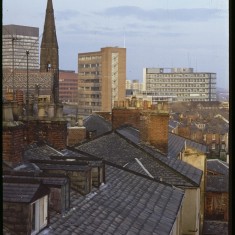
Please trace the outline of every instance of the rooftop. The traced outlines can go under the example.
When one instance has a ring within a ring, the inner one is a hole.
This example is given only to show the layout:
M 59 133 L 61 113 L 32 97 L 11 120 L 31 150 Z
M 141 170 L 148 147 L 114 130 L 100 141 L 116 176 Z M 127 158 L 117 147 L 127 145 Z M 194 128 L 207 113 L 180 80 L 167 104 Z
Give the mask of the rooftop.
M 179 209 L 181 205 L 184 193 L 180 190 L 145 178 L 115 167 L 106 165 L 107 182 L 98 189 L 93 190 L 91 193 L 84 197 L 79 196 L 76 192 L 72 191 L 72 209 L 66 216 L 62 217 L 58 214 L 52 213 L 50 228 L 40 233 L 49 235 L 60 234 L 85 234 L 108 234 L 142 234 L 147 235 L 160 234 L 162 235 L 170 233 L 175 221 Z

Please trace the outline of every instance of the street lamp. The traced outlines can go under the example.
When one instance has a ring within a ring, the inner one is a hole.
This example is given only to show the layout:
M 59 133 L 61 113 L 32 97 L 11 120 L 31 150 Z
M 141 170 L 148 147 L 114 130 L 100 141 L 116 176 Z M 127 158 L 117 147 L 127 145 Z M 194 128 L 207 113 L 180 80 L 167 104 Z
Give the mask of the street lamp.
M 27 114 L 27 118 L 28 120 L 29 112 L 29 83 L 28 79 L 29 81 L 28 72 L 28 62 L 29 50 L 26 50 L 27 62 L 27 87 L 26 102 L 26 106 Z

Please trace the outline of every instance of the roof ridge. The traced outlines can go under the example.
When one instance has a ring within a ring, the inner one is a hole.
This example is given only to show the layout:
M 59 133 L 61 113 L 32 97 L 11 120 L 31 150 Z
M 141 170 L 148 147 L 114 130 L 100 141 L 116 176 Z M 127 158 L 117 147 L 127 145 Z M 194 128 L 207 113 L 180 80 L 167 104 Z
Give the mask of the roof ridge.
M 197 186 L 198 186 L 198 184 L 177 170 L 173 168 L 164 162 L 162 161 L 158 158 L 154 156 L 150 153 L 144 149 L 139 145 L 136 144 L 129 139 L 124 136 L 120 133 L 119 134 L 116 130 L 115 132 L 116 134 L 120 136 L 120 137 L 124 139 L 129 143 L 136 147 L 147 154 L 147 155 L 152 157 L 152 158 L 156 160 L 161 164 L 165 166 L 172 171 L 181 176 L 185 179 L 192 183 L 192 185 Z M 185 164 L 189 165 L 191 167 L 197 168 L 187 163 L 182 161 L 183 160 L 176 159 L 174 160 L 178 160 Z M 157 151 L 159 150 L 154 149 L 152 149 L 160 154 L 163 154 Z M 171 159 L 170 159 L 166 157 L 166 159 L 173 160 Z M 199 170 L 201 169 L 196 168 Z M 201 176 L 202 178 L 202 173 Z M 200 180 L 201 182 L 201 179 Z

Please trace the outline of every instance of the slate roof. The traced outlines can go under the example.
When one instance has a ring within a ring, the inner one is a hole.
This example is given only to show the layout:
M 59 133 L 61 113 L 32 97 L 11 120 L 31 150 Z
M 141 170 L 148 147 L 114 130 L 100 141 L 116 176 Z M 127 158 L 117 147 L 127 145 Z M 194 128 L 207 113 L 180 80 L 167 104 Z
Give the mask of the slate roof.
M 215 133 L 224 134 L 229 132 L 229 124 L 225 122 L 225 121 L 218 117 L 216 118 L 214 118 L 211 120 L 206 125 L 205 131 L 209 133 Z
M 143 148 L 143 146 L 137 146 L 132 142 L 116 132 L 112 132 L 82 144 L 76 147 L 75 148 L 104 159 L 105 161 L 113 163 L 131 170 L 135 169 L 136 172 L 149 176 L 150 173 L 155 179 L 177 186 L 188 187 L 198 187 L 201 181 L 202 171 L 192 166 L 177 159 L 172 160 L 160 154 L 155 150 L 151 149 L 152 152 Z M 140 163 L 138 168 L 136 162 L 138 161 Z
M 205 220 L 204 222 L 203 231 L 203 235 L 228 235 L 228 222 L 217 221 L 213 221 Z
M 179 154 L 185 146 L 186 143 L 186 146 L 193 148 L 203 153 L 207 153 L 208 150 L 206 145 L 204 145 L 189 139 L 187 139 L 178 135 L 168 132 L 168 158 L 177 158 Z M 140 138 L 139 131 L 136 129 L 132 127 L 122 127 L 124 128 L 120 128 L 116 131 L 124 136 L 129 139 L 133 142 L 137 144 L 140 144 Z
M 39 198 L 41 194 L 45 188 L 46 187 L 38 183 L 21 183 L 17 182 L 15 183 L 7 182 L 3 182 L 3 201 L 6 202 L 12 202 L 29 203 Z
M 26 163 L 28 161 L 31 159 L 36 159 L 40 160 L 43 159 L 47 160 L 46 159 L 50 160 L 50 156 L 56 156 L 60 155 L 63 156 L 63 154 L 59 151 L 55 149 L 44 143 L 40 144 L 39 143 L 35 143 L 31 145 L 24 151 L 23 159 Z
M 72 198 L 71 202 L 73 209 L 64 217 L 54 213 L 51 217 L 51 221 L 50 226 L 45 233 L 39 233 L 42 234 L 54 235 L 69 234 L 97 235 L 124 234 L 134 235 L 136 234 L 151 235 L 158 234 L 165 235 L 170 234 L 183 199 L 184 192 L 176 188 L 167 186 L 162 184 L 145 178 L 115 167 L 110 166 L 106 166 L 106 171 L 107 179 L 106 184 L 102 185 L 100 189 L 96 189 L 85 197 L 81 197 L 73 191 L 71 192 Z
M 189 164 L 178 159 L 177 158 L 177 157 L 179 153 L 185 145 L 183 138 L 177 135 L 170 133 L 169 134 L 169 138 L 173 137 L 172 138 L 171 141 L 167 141 L 169 142 L 174 142 L 176 143 L 171 146 L 172 149 L 176 148 L 174 156 L 174 158 L 170 158 L 169 153 L 167 157 L 164 155 L 158 152 L 159 151 L 152 146 L 141 142 L 140 141 L 139 132 L 137 129 L 130 127 L 123 127 L 125 128 L 120 128 L 116 131 L 130 140 L 159 160 L 167 165 L 176 171 L 183 175 L 189 179 L 193 180 L 195 183 L 200 184 L 201 179 L 202 171 L 196 168 Z M 189 144 L 193 143 L 193 141 L 189 141 Z M 195 147 L 197 147 L 197 144 L 193 145 Z M 178 137 L 178 142 L 177 140 Z M 170 148 L 169 144 L 168 145 Z M 200 143 L 199 146 L 200 148 Z
M 185 146 L 188 147 L 195 149 L 200 152 L 203 153 L 207 153 L 208 151 L 208 150 L 207 146 L 186 138 L 180 136 L 172 133 L 168 133 L 168 157 L 171 158 L 177 158 L 179 154 Z
M 96 131 L 96 135 L 99 136 L 103 134 L 112 130 L 112 124 L 106 120 L 101 116 L 96 114 L 90 114 L 85 120 L 84 118 L 83 124 L 88 132 L 91 131 Z
M 50 174 L 50 175 L 42 173 L 43 174 L 37 174 L 35 175 L 27 172 L 23 172 L 13 171 L 11 172 L 3 172 L 5 181 L 6 180 L 17 179 L 27 180 L 28 178 L 28 181 L 34 179 L 41 181 L 44 185 L 53 186 L 59 186 L 64 185 L 69 182 L 69 179 L 67 177 L 60 175 L 56 175 Z
M 228 163 L 225 162 L 218 159 L 208 159 L 207 162 L 207 170 L 215 172 L 219 174 L 227 175 L 228 177 L 229 171 L 229 167 Z
M 209 192 L 228 192 L 229 188 L 228 183 L 228 177 L 224 175 L 207 175 L 206 184 L 206 191 Z

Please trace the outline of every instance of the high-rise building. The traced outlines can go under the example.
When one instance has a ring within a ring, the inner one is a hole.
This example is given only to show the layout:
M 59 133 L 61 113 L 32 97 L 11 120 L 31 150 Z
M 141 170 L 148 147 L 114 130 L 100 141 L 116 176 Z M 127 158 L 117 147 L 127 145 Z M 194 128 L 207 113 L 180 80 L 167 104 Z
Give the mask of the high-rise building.
M 152 96 L 153 102 L 161 101 L 165 100 L 166 101 L 216 101 L 216 73 L 202 72 L 194 72 L 192 68 L 144 68 L 143 73 L 143 94 L 145 95 Z
M 114 105 L 114 101 L 123 100 L 125 97 L 126 75 L 126 48 L 110 47 L 106 47 L 97 52 L 79 53 L 78 56 L 78 110 L 81 114 L 87 115 L 95 111 L 100 111 L 111 112 L 112 108 Z
M 34 69 L 39 69 L 39 28 L 35 27 L 26 26 L 18 25 L 3 25 L 2 32 L 2 65 L 3 69 L 11 69 L 12 71 L 15 69 L 27 69 L 27 60 L 26 51 L 29 51 L 28 60 L 28 64 L 29 68 Z
M 3 26 L 3 72 L 2 81 L 3 83 L 2 88 L 4 100 L 15 100 L 18 93 L 23 94 L 23 99 L 25 104 L 29 100 L 33 102 L 32 100 L 37 101 L 40 95 L 49 97 L 50 102 L 58 103 L 59 97 L 59 59 L 58 46 L 55 27 L 54 11 L 53 9 L 52 0 L 48 0 L 45 17 L 44 30 L 41 44 L 40 63 L 39 62 L 39 28 L 16 25 L 9 25 Z
M 64 70 L 60 70 L 59 73 L 59 94 L 60 100 L 61 102 L 72 103 L 77 103 L 78 101 L 78 74 L 74 72 L 76 71 Z

